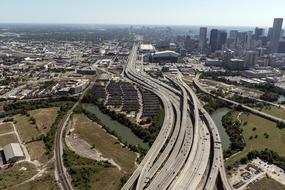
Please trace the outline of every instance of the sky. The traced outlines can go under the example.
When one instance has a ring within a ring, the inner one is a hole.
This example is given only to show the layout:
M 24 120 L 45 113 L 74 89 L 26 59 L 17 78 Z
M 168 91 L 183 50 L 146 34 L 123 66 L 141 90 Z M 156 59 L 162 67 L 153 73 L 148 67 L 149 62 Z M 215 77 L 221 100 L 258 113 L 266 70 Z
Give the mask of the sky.
M 278 17 L 285 18 L 285 0 L 1 0 L 0 7 L 0 23 L 54 23 L 83 24 L 127 24 L 150 25 L 186 25 L 209 26 L 271 26 L 273 22 L 273 18 Z

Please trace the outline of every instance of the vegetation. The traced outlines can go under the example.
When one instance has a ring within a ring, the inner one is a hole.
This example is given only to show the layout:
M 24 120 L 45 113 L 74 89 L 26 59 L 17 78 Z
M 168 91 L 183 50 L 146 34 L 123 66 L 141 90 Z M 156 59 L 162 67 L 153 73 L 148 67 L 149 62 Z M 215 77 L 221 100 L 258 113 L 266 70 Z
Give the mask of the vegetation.
M 119 141 L 123 143 L 131 149 L 132 151 L 140 153 L 140 155 L 143 157 L 146 153 L 148 151 L 139 146 L 135 146 L 127 143 L 128 142 L 122 142 L 122 140 L 120 136 L 118 136 L 118 134 L 114 131 L 112 131 L 106 126 L 104 124 L 95 114 L 87 110 L 88 109 L 81 108 L 80 110 L 91 120 L 97 123 L 98 124 L 110 134 L 116 136 L 119 140 Z M 81 113 L 77 111 L 79 110 L 78 108 L 76 113 Z
M 106 158 L 112 159 L 121 167 L 123 172 L 127 174 L 131 173 L 135 167 L 136 154 L 130 151 L 126 148 L 122 146 L 118 140 L 114 138 L 103 130 L 99 125 L 89 120 L 85 115 L 81 114 L 74 114 L 73 117 L 75 132 L 77 135 L 78 133 L 79 138 L 84 140 L 95 147 L 101 154 L 102 152 L 102 156 Z
M 283 148 L 285 141 L 284 142 L 285 136 L 285 129 L 280 129 L 276 127 L 276 123 L 263 118 L 254 114 L 242 113 L 239 117 L 242 124 L 241 126 L 242 132 L 243 137 L 246 145 L 242 151 L 229 158 L 226 162 L 226 165 L 231 165 L 240 160 L 241 158 L 246 157 L 249 152 L 254 151 L 261 151 L 267 148 L 272 150 L 276 152 L 281 156 L 285 156 L 285 149 Z
M 37 189 L 44 190 L 57 190 L 61 189 L 57 186 L 56 180 L 55 182 L 54 177 L 52 174 L 48 174 L 27 183 L 21 184 L 20 189 L 23 190 L 39 190 Z M 9 188 L 9 190 L 18 190 L 19 188 L 19 186 L 14 186 L 16 187 Z
M 42 134 L 47 134 L 50 129 L 55 121 L 56 118 L 59 110 L 61 108 L 57 107 L 52 107 L 48 108 L 44 108 L 30 111 L 29 113 L 32 117 L 39 130 Z
M 42 138 L 40 131 L 36 128 L 38 127 L 29 119 L 32 117 L 25 115 L 17 115 L 13 117 L 16 123 L 15 125 L 22 141 L 24 142 L 22 143 L 27 143 L 36 141 L 41 140 L 42 140 L 43 136 Z
M 265 113 L 267 113 L 273 116 L 278 117 L 285 120 L 285 109 L 284 109 L 280 107 L 269 105 L 265 105 L 267 106 L 264 106 L 259 110 Z
M 8 134 L 10 135 L 5 135 L 0 137 L 0 148 L 1 148 L 6 145 L 10 143 L 18 143 L 18 141 L 15 134 Z
M 283 190 L 285 189 L 284 185 L 281 184 L 273 179 L 269 178 L 270 177 L 266 177 L 258 181 L 253 184 L 250 184 L 248 190 L 273 190 L 271 189 L 278 190 Z
M 285 171 L 285 157 L 281 157 L 278 153 L 273 151 L 266 148 L 266 149 L 259 151 L 255 150 L 251 151 L 244 157 L 243 157 L 238 161 L 236 161 L 235 165 L 238 165 L 239 163 L 243 164 L 247 164 L 250 161 L 254 159 L 259 158 L 264 161 L 270 164 L 274 164 L 281 168 Z
M 278 121 L 277 126 L 279 129 L 284 129 L 285 127 L 285 123 L 283 122 L 279 122 Z
M 279 97 L 279 95 L 275 93 L 266 91 L 263 95 L 260 96 L 260 99 L 271 102 L 275 102 L 278 101 Z
M 65 149 L 63 155 L 63 160 L 64 164 L 68 171 L 71 177 L 73 186 L 77 189 L 80 190 L 88 190 L 93 189 L 92 184 L 94 177 L 99 175 L 101 170 L 102 171 L 104 168 L 108 168 L 112 167 L 110 163 L 106 161 L 96 161 L 81 157 L 77 155 L 73 152 L 69 150 Z M 105 178 L 100 175 L 100 179 L 104 179 Z M 104 176 L 107 177 L 109 176 Z
M 230 143 L 230 147 L 226 152 L 225 157 L 228 157 L 233 154 L 244 149 L 245 145 L 245 144 L 242 133 L 243 131 L 241 128 L 241 123 L 237 120 L 235 112 L 231 111 L 224 115 L 222 119 L 222 123 L 226 131 L 230 138 L 231 144 Z
M 13 131 L 13 129 L 12 124 L 8 123 L 3 123 L 5 124 L 0 124 L 0 134 L 11 132 Z
M 28 179 L 29 179 L 37 173 L 36 169 L 34 165 L 26 162 L 21 162 L 23 163 L 18 163 L 6 169 L 0 169 L 0 189 L 5 189 L 13 186 L 14 185 L 18 184 Z
M 210 96 L 206 94 L 198 94 L 199 99 L 200 99 L 205 103 L 204 106 L 205 110 L 209 113 L 211 114 L 212 113 L 218 109 L 218 108 L 225 107 L 228 105 L 226 102 L 220 100 Z
M 71 110 L 72 105 L 70 104 L 62 104 L 58 112 L 58 114 L 51 128 L 47 134 L 43 139 L 46 147 L 47 149 L 47 154 L 51 155 L 53 151 L 53 149 L 55 137 L 56 132 L 57 128 L 60 124 L 60 123 L 64 117 L 66 113 L 70 108 Z
M 164 110 L 162 109 L 158 115 L 153 118 L 153 122 L 151 126 L 148 128 L 144 128 L 134 123 L 127 118 L 125 114 L 115 112 L 115 111 L 110 110 L 105 106 L 103 102 L 100 101 L 95 99 L 94 95 L 90 90 L 83 99 L 82 102 L 87 103 L 92 103 L 98 106 L 101 112 L 108 115 L 113 119 L 130 128 L 135 135 L 142 139 L 146 142 L 151 146 L 159 132 L 162 126 L 164 118 Z M 86 109 L 84 113 L 88 116 L 91 116 L 91 114 L 86 113 Z M 96 121 L 97 120 L 96 122 L 102 124 L 97 117 Z M 93 113 L 93 118 L 96 117 Z
M 64 101 L 66 105 L 67 104 L 71 104 L 77 100 L 75 97 L 68 97 L 62 96 L 64 97 L 52 98 L 37 100 L 29 101 L 31 100 L 19 101 L 18 101 L 6 104 L 3 106 L 4 112 L 0 112 L 0 118 L 2 118 L 15 115 L 18 114 L 26 115 L 27 113 L 27 111 L 32 110 L 43 108 L 54 107 L 60 107 Z
M 240 96 L 236 94 L 232 96 L 231 99 L 231 100 L 244 104 L 250 105 L 254 105 L 256 102 L 254 99 L 247 97 Z
M 206 78 L 221 82 L 232 85 L 242 85 L 234 81 L 232 81 L 225 78 L 225 77 L 230 76 L 239 76 L 241 75 L 240 72 L 236 71 L 229 71 L 221 72 L 223 71 L 218 72 L 210 71 L 209 72 L 205 72 L 201 74 L 201 78 Z M 261 91 L 262 91 L 267 94 L 270 93 L 272 93 L 280 95 L 285 95 L 285 89 L 278 87 L 273 84 L 269 83 L 262 83 L 260 84 L 244 84 L 241 86 L 245 86 L 249 88 L 258 89 Z M 276 95 L 271 94 L 274 96 Z

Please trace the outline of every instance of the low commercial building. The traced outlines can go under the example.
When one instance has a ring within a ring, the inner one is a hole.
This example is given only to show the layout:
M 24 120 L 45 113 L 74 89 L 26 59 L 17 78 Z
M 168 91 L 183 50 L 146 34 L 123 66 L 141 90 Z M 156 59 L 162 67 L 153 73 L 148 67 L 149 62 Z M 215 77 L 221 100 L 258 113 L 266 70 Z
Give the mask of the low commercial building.
M 18 161 L 26 159 L 25 158 L 25 157 L 21 148 L 20 144 L 18 143 L 12 143 L 10 144 L 9 144 L 3 147 L 3 150 L 5 158 L 8 164 L 9 163 L 13 163 Z
M 71 86 L 69 92 L 72 94 L 76 94 L 81 92 L 85 89 L 86 89 L 89 83 L 88 80 L 80 80 L 75 83 L 75 84 Z
M 224 65 L 227 69 L 234 70 L 243 70 L 247 69 L 247 65 L 245 61 L 242 59 L 230 59 L 230 60 L 224 63 Z
M 276 76 L 280 75 L 280 73 L 274 70 L 260 70 L 250 69 L 252 70 L 247 70 L 242 73 L 243 76 L 249 78 L 263 78 Z
M 206 66 L 213 67 L 221 67 L 222 65 L 222 61 L 218 59 L 215 59 L 207 58 L 205 64 Z
M 87 68 L 78 69 L 77 72 L 77 74 L 88 75 L 95 75 L 96 73 L 96 69 L 91 67 L 87 67 Z

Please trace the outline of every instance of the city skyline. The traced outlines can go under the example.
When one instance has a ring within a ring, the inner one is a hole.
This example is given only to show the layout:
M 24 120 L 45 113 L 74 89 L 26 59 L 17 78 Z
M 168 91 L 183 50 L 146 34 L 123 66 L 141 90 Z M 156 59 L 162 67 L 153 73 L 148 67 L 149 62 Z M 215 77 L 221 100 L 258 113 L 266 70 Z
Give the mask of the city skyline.
M 215 26 L 255 26 L 268 27 L 272 26 L 272 18 L 284 18 L 285 14 L 282 8 L 285 2 L 280 0 L 276 0 L 273 2 L 262 2 L 255 0 L 249 1 L 243 0 L 236 2 L 222 0 L 216 1 L 212 0 L 196 1 L 179 0 L 175 1 L 168 0 L 164 1 L 159 0 L 154 2 L 149 0 L 142 2 L 127 0 L 118 2 L 113 0 L 103 2 L 87 0 L 77 2 L 74 0 L 69 1 L 65 0 L 57 1 L 53 0 L 46 2 L 42 2 L 31 0 L 23 2 L 18 0 L 13 0 L 2 3 L 0 9 L 0 23 L 20 23 L 75 24 L 123 24 L 132 25 L 136 24 L 141 25 L 170 25 Z M 177 10 L 179 10 L 179 14 L 172 14 Z

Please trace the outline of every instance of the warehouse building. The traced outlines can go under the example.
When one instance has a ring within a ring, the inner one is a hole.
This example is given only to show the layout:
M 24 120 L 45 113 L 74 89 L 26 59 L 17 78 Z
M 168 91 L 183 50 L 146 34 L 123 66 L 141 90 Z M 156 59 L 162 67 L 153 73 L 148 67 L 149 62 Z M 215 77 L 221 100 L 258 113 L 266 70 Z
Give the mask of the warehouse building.
M 12 143 L 10 144 L 9 144 L 3 147 L 3 150 L 6 162 L 8 163 L 12 163 L 16 162 L 20 160 L 24 160 L 25 158 L 25 157 L 21 148 L 20 144 L 18 143 Z

